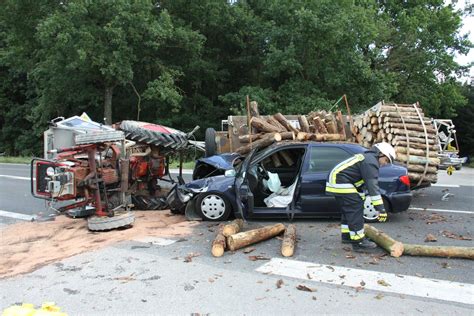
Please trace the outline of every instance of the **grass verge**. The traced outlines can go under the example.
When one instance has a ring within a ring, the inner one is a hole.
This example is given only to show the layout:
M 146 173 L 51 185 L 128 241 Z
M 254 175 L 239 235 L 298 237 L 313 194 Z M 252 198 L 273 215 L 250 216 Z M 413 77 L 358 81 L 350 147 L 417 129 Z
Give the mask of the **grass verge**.
M 17 157 L 13 156 L 0 156 L 0 163 L 13 163 L 24 164 L 28 164 L 31 162 L 32 158 L 30 157 L 25 157 L 21 156 Z

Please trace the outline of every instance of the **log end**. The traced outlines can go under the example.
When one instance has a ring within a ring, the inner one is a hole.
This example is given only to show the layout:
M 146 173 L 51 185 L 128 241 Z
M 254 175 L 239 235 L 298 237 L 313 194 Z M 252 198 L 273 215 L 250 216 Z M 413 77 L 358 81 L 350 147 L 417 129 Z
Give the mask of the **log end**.
M 223 256 L 224 252 L 224 247 L 221 245 L 213 245 L 212 248 L 211 252 L 214 257 L 219 257 Z
M 390 251 L 390 255 L 397 258 L 403 255 L 404 247 L 402 243 L 400 242 L 395 242 L 391 247 Z
M 284 257 L 292 257 L 294 253 L 294 247 L 282 247 L 282 248 L 281 252 Z

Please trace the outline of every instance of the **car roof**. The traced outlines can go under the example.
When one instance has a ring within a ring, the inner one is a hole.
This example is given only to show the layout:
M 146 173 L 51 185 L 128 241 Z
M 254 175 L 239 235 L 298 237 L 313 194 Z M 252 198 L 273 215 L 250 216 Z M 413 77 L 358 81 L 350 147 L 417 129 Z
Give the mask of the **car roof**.
M 268 149 L 272 148 L 291 147 L 300 145 L 308 146 L 312 146 L 320 147 L 318 146 L 330 147 L 334 147 L 343 148 L 355 153 L 359 153 L 363 152 L 368 149 L 356 143 L 344 141 L 334 142 L 325 142 L 307 141 L 283 140 L 285 141 L 276 142 L 266 148 Z

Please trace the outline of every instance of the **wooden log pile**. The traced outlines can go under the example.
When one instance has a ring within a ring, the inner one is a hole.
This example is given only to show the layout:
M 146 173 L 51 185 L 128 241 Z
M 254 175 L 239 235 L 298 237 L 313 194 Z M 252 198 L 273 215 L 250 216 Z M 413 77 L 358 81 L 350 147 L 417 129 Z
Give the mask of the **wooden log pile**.
M 296 225 L 290 225 L 287 227 L 280 223 L 274 225 L 270 225 L 255 229 L 246 231 L 241 231 L 244 225 L 243 219 L 236 219 L 227 225 L 220 224 L 215 238 L 212 242 L 211 252 L 214 257 L 221 257 L 226 249 L 231 251 L 235 251 L 248 246 L 274 237 L 284 232 L 284 236 L 281 249 L 282 255 L 286 257 L 293 256 L 296 242 Z
M 257 103 L 252 100 L 249 107 L 249 123 L 250 127 L 246 130 L 242 130 L 238 138 L 240 143 L 236 152 L 242 155 L 246 155 L 254 148 L 263 148 L 275 143 L 283 140 L 306 141 L 353 141 L 351 134 L 341 111 L 331 112 L 322 111 L 316 112 L 312 112 L 307 115 L 299 115 L 296 120 L 290 121 L 281 113 L 265 116 L 260 116 Z
M 410 179 L 411 186 L 414 187 L 437 182 L 437 172 L 440 161 L 438 157 L 437 132 L 431 121 L 431 119 L 425 116 L 423 110 L 418 103 L 412 104 L 399 104 L 381 102 L 359 116 L 354 117 L 354 121 L 353 134 L 357 143 L 369 148 L 374 144 L 384 141 L 393 145 L 397 153 L 397 161 L 408 169 L 408 175 Z

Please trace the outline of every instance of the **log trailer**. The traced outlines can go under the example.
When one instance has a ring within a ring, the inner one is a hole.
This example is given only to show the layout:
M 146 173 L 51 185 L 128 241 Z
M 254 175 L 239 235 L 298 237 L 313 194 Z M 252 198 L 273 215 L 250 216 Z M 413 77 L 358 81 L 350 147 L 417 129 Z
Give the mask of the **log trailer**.
M 67 118 L 59 118 L 52 121 L 50 129 L 44 133 L 45 147 L 45 158 L 34 158 L 31 162 L 31 192 L 34 197 L 47 200 L 49 207 L 59 213 L 64 213 L 72 217 L 88 217 L 88 229 L 95 231 L 107 230 L 132 225 L 134 221 L 134 215 L 131 211 L 133 207 L 144 210 L 157 210 L 166 208 L 166 190 L 159 185 L 158 181 L 176 182 L 171 176 L 169 170 L 170 157 L 181 154 L 185 150 L 198 145 L 189 139 L 198 128 L 187 134 L 177 130 L 156 124 L 133 121 L 124 121 L 112 127 L 102 125 L 92 121 L 86 116 Z M 182 182 L 181 164 L 177 181 Z

